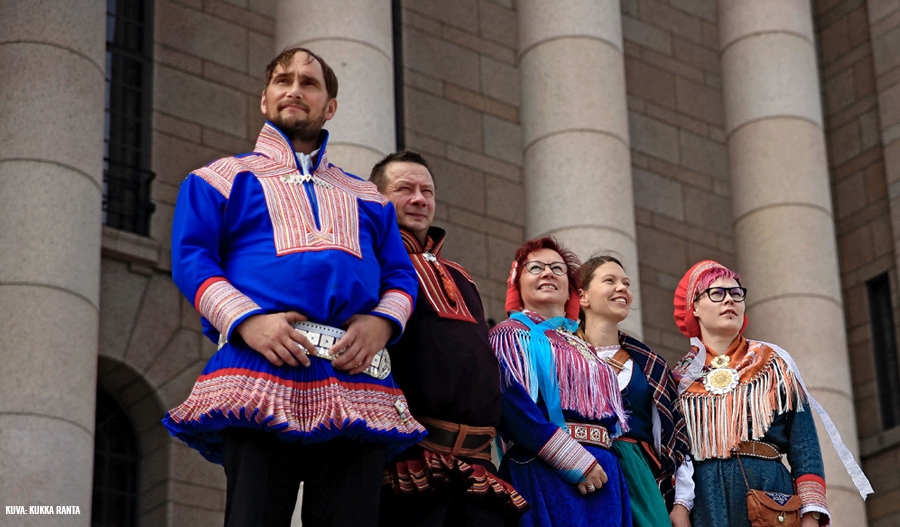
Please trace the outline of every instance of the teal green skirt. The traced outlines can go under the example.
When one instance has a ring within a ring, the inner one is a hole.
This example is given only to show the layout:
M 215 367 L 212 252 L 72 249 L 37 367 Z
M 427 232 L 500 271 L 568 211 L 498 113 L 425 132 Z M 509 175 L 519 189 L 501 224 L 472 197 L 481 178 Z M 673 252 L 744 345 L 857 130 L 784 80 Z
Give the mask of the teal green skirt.
M 639 444 L 618 440 L 613 442 L 612 449 L 619 458 L 621 469 L 624 474 L 629 493 L 634 527 L 655 527 L 671 525 L 665 502 L 657 484 L 646 454 Z

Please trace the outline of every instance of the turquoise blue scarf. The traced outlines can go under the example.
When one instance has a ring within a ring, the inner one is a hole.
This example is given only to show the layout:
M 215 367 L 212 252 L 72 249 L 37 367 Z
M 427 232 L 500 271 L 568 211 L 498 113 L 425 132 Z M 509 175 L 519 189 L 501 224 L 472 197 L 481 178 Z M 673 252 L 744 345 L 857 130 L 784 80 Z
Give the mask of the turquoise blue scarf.
M 548 411 L 550 420 L 562 428 L 566 427 L 560 404 L 559 386 L 555 361 L 550 342 L 545 333 L 548 330 L 554 330 L 561 328 L 574 333 L 578 322 L 564 317 L 556 317 L 537 323 L 521 312 L 514 312 L 509 317 L 528 327 L 530 343 L 523 343 L 523 353 L 528 362 L 528 367 L 529 386 L 538 388 L 538 390 L 530 389 L 532 399 L 536 402 L 540 392 Z

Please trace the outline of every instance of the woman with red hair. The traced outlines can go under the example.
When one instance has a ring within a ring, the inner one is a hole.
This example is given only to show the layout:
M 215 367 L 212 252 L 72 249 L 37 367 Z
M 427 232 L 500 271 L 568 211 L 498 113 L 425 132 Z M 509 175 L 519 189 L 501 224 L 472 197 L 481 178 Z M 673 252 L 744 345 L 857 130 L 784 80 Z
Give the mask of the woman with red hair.
M 628 527 L 632 525 L 628 491 L 615 454 L 610 450 L 611 440 L 626 427 L 626 419 L 614 371 L 596 356 L 585 342 L 575 336 L 579 310 L 577 257 L 549 236 L 526 242 L 516 253 L 508 282 L 506 308 L 510 318 L 494 327 L 490 333 L 490 341 L 500 363 L 502 396 L 500 435 L 507 448 L 501 463 L 501 474 L 525 497 L 531 507 L 520 520 L 521 527 L 586 525 L 599 522 L 608 527 Z

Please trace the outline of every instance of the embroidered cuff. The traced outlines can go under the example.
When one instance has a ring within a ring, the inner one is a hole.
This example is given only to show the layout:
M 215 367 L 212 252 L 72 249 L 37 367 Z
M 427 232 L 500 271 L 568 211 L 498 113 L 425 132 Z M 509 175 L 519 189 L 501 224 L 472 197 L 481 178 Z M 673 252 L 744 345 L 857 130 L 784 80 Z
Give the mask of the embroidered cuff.
M 797 493 L 801 499 L 801 514 L 815 511 L 821 513 L 820 525 L 828 525 L 830 522 L 830 515 L 827 508 L 826 493 L 826 487 L 824 479 L 819 476 L 812 474 L 806 474 L 797 478 L 795 484 Z
M 411 315 L 413 308 L 413 302 L 411 297 L 405 293 L 399 290 L 388 290 L 382 296 L 378 304 L 370 313 L 385 317 L 394 321 L 398 326 L 400 331 L 395 333 L 389 342 L 390 345 L 400 336 L 405 328 L 406 323 Z
M 693 501 L 688 501 L 677 499 L 675 499 L 673 503 L 675 505 L 679 505 L 683 506 L 689 513 L 692 510 L 693 506 Z
M 538 452 L 538 456 L 559 472 L 564 480 L 572 484 L 576 484 L 582 481 L 585 475 L 598 461 L 583 446 L 569 436 L 565 430 L 558 429 Z
M 240 321 L 250 314 L 256 312 L 262 312 L 261 308 L 248 297 L 236 289 L 222 277 L 214 277 L 205 281 L 198 290 L 195 299 L 195 307 L 220 333 L 226 341 L 230 338 L 236 322 Z

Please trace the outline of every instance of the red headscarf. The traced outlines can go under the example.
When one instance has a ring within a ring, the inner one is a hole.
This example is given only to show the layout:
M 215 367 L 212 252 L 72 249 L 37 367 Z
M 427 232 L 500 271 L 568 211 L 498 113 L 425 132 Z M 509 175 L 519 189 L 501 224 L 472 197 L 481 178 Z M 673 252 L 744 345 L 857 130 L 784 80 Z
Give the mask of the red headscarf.
M 694 315 L 694 304 L 702 277 L 712 270 L 718 268 L 728 270 L 728 268 L 712 260 L 705 260 L 699 262 L 689 269 L 680 281 L 675 291 L 674 298 L 674 316 L 677 327 L 687 338 L 699 337 L 701 333 L 698 321 Z M 740 332 L 743 333 L 748 323 L 748 318 L 745 312 L 744 319 Z

